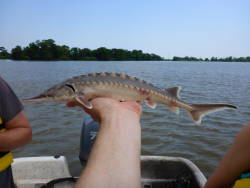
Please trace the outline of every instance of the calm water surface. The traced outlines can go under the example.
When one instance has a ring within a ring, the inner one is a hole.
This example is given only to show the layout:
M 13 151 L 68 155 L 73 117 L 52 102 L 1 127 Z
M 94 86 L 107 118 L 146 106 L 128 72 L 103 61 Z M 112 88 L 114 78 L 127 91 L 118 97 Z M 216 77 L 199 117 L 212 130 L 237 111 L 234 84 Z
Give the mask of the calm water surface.
M 175 86 L 182 86 L 182 90 L 180 94 L 183 100 L 190 103 L 206 103 L 217 102 L 230 103 L 238 106 L 240 110 L 234 111 L 232 110 L 222 111 L 205 117 L 202 125 L 195 125 L 190 119 L 186 113 L 182 110 L 180 115 L 176 115 L 167 110 L 165 106 L 159 105 L 153 110 L 145 106 L 143 107 L 142 128 L 142 154 L 149 155 L 178 156 L 188 158 L 196 164 L 206 176 L 209 176 L 243 125 L 250 121 L 250 63 L 224 63 L 218 62 L 214 63 L 184 62 L 97 62 L 92 61 L 78 62 L 71 61 L 43 62 L 33 62 L 2 60 L 0 62 L 0 74 L 11 86 L 20 99 L 34 96 L 49 87 L 72 76 L 94 72 L 123 72 L 132 76 L 136 76 L 163 88 Z M 84 114 L 81 110 L 65 108 L 65 104 L 55 103 L 47 103 L 33 104 L 24 104 L 26 113 L 31 123 L 33 130 L 33 139 L 32 143 L 14 152 L 15 157 L 32 156 L 44 156 L 57 154 L 66 156 L 68 160 L 72 174 L 77 175 L 81 168 L 78 158 L 80 133 Z

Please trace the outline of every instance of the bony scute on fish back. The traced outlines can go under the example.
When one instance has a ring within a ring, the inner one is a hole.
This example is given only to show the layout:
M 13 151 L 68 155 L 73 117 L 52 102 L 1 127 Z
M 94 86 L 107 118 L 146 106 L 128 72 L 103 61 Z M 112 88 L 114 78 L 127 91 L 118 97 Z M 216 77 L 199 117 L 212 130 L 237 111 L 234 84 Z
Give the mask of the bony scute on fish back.
M 188 104 L 180 100 L 179 97 L 180 87 L 175 87 L 164 89 L 157 87 L 150 83 L 148 83 L 135 77 L 132 77 L 125 74 L 109 73 L 93 73 L 86 75 L 82 75 L 73 77 L 48 89 L 39 95 L 35 97 L 28 99 L 22 100 L 25 102 L 41 102 L 58 101 L 67 102 L 75 100 L 77 101 L 85 107 L 89 109 L 93 107 L 91 103 L 91 99 L 99 97 L 109 97 L 121 101 L 134 101 L 143 102 L 151 108 L 155 108 L 157 103 L 160 104 L 165 104 L 172 111 L 178 114 L 179 112 L 179 107 L 184 108 L 188 113 L 191 117 L 193 121 L 200 125 L 202 117 L 209 113 L 225 109 L 234 109 L 238 108 L 229 104 Z

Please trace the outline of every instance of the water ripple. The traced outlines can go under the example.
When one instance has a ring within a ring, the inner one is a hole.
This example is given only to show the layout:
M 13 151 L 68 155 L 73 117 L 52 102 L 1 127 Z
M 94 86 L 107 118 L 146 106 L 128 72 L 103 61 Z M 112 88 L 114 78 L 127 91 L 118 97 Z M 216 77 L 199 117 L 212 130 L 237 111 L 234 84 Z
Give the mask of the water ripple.
M 136 76 L 163 88 L 175 86 L 183 86 L 180 94 L 183 101 L 190 103 L 229 103 L 240 107 L 237 111 L 229 110 L 211 114 L 205 117 L 202 125 L 195 125 L 185 111 L 181 110 L 180 115 L 176 115 L 172 113 L 163 105 L 158 105 L 156 109 L 151 109 L 143 104 L 142 129 L 142 154 L 155 155 L 163 155 L 185 157 L 191 160 L 204 172 L 206 176 L 210 175 L 213 170 L 233 141 L 236 135 L 244 124 L 250 121 L 250 64 L 244 63 L 214 63 L 170 62 L 93 62 L 75 62 L 71 61 L 59 62 L 28 62 L 22 61 L 6 63 L 0 60 L 0 75 L 5 78 L 20 98 L 25 98 L 33 96 L 56 83 L 64 80 L 72 76 L 94 72 L 123 72 L 133 76 Z M 40 156 L 60 154 L 66 156 L 69 162 L 71 172 L 75 175 L 78 175 L 81 169 L 78 158 L 80 134 L 81 127 L 84 114 L 81 110 L 65 108 L 65 105 L 56 103 L 43 103 L 39 104 L 25 104 L 25 111 L 31 123 L 33 130 L 33 139 L 32 143 L 15 151 L 15 157 L 26 156 Z

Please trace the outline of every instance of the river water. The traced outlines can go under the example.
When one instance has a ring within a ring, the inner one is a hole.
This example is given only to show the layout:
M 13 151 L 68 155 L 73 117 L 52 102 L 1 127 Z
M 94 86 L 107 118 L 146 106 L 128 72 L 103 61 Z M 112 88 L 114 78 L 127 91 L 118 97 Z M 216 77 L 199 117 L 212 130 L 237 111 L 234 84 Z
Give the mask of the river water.
M 175 86 L 181 86 L 182 88 L 180 95 L 185 102 L 192 103 L 229 103 L 238 106 L 239 110 L 227 110 L 208 115 L 203 120 L 201 125 L 194 124 L 184 110 L 178 115 L 172 113 L 163 105 L 158 105 L 156 109 L 151 109 L 143 105 L 142 128 L 142 155 L 151 155 L 176 156 L 188 158 L 197 165 L 206 176 L 210 175 L 224 154 L 243 125 L 250 121 L 250 63 L 197 62 L 162 62 L 141 61 L 137 62 L 131 61 L 118 62 L 76 61 L 64 61 L 44 62 L 34 61 L 32 62 L 22 61 L 0 60 L 0 74 L 11 86 L 20 99 L 31 97 L 38 94 L 45 89 L 72 76 L 94 72 L 113 72 L 124 73 L 141 78 L 158 86 L 165 88 Z M 80 135 L 84 114 L 81 110 L 66 108 L 64 104 L 58 103 L 31 103 L 24 104 L 25 110 L 33 129 L 33 139 L 32 143 L 22 148 L 18 149 L 14 152 L 15 157 L 34 156 L 45 156 L 58 154 L 66 156 L 70 166 L 71 174 L 76 175 L 80 172 L 81 168 L 78 157 Z

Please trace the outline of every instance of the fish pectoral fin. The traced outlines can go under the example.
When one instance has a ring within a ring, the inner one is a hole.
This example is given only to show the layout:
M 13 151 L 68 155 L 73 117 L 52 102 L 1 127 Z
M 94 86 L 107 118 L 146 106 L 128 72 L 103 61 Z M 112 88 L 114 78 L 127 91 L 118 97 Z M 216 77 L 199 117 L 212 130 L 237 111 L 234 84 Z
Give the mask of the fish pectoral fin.
M 93 105 L 83 96 L 77 96 L 75 97 L 76 101 L 77 101 L 81 104 L 88 109 L 92 109 L 93 107 Z
M 157 105 L 157 104 L 149 99 L 147 99 L 144 101 L 146 105 L 153 109 L 155 109 Z
M 179 107 L 172 105 L 167 105 L 170 110 L 171 111 L 175 113 L 175 114 L 179 114 Z

